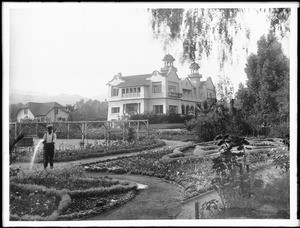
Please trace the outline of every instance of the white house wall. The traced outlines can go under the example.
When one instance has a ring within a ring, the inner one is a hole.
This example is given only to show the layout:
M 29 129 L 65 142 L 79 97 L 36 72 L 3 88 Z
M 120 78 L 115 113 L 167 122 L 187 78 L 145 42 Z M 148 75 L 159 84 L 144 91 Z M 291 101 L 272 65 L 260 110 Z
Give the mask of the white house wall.
M 69 115 L 69 114 L 59 109 L 58 110 L 58 114 L 55 115 L 54 113 L 54 109 L 51 110 L 47 113 L 45 117 L 51 119 L 51 121 L 58 121 L 59 118 L 65 118 L 65 120 L 67 120 Z
M 27 111 L 28 109 L 28 114 L 26 114 L 24 113 L 25 109 L 21 109 L 18 113 L 17 116 L 17 120 L 19 123 L 21 119 L 26 119 L 24 118 L 30 119 L 34 119 L 34 115 L 32 113 L 28 108 Z

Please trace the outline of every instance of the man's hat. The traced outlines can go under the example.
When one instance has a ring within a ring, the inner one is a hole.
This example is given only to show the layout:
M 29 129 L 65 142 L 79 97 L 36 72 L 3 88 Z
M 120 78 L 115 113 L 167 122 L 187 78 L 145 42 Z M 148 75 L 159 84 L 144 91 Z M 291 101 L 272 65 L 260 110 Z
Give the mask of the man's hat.
M 53 125 L 51 124 L 47 124 L 46 128 L 53 128 Z

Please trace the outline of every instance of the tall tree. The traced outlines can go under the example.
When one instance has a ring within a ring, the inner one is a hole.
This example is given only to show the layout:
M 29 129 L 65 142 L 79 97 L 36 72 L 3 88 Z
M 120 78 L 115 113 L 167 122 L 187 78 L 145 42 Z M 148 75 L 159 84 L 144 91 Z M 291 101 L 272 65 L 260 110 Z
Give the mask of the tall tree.
M 239 98 L 243 100 L 245 105 L 248 101 L 244 99 L 252 98 L 253 100 L 255 112 L 259 114 L 270 122 L 278 122 L 278 120 L 284 116 L 288 115 L 289 111 L 288 107 L 289 101 L 289 60 L 283 53 L 281 45 L 278 41 L 273 32 L 271 32 L 266 36 L 262 36 L 257 43 L 258 47 L 257 55 L 251 55 L 248 59 L 245 71 L 248 77 L 247 86 L 248 88 L 246 97 L 242 87 L 238 92 Z
M 66 103 L 65 109 L 69 114 L 68 120 L 70 121 L 74 121 L 73 120 L 74 117 L 73 117 L 75 110 L 75 105 L 67 104 Z

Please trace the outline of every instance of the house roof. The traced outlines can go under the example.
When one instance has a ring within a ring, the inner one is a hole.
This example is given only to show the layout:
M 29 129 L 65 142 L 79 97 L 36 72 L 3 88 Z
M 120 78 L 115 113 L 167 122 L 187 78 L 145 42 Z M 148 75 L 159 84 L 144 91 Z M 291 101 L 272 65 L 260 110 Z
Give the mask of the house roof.
M 31 111 L 34 116 L 42 116 L 47 114 L 51 109 L 56 108 L 63 108 L 65 107 L 56 102 L 40 103 L 32 102 L 28 102 L 28 103 L 24 105 L 21 109 L 23 109 L 27 108 Z
M 200 88 L 204 88 L 202 87 L 207 83 L 205 81 L 201 81 L 200 84 Z
M 186 80 L 191 86 L 192 87 L 194 88 L 195 87 L 191 82 L 187 76 L 186 78 L 182 79 L 181 80 L 182 86 Z M 185 87 L 184 89 L 186 89 Z
M 143 75 L 125 76 L 121 77 L 123 78 L 121 79 L 125 81 L 120 83 L 116 86 L 121 87 L 136 86 L 140 86 L 144 85 L 149 86 L 150 84 L 150 82 L 146 79 L 152 76 L 152 74 L 143 74 Z

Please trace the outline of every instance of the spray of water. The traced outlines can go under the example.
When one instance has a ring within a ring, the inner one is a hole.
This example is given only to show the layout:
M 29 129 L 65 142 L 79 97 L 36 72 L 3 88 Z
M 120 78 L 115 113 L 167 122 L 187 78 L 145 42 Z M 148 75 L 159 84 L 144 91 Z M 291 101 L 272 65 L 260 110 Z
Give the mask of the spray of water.
M 32 170 L 35 158 L 36 155 L 41 143 L 43 142 L 43 139 L 39 141 L 39 142 L 35 147 L 34 153 L 31 160 L 30 170 Z

